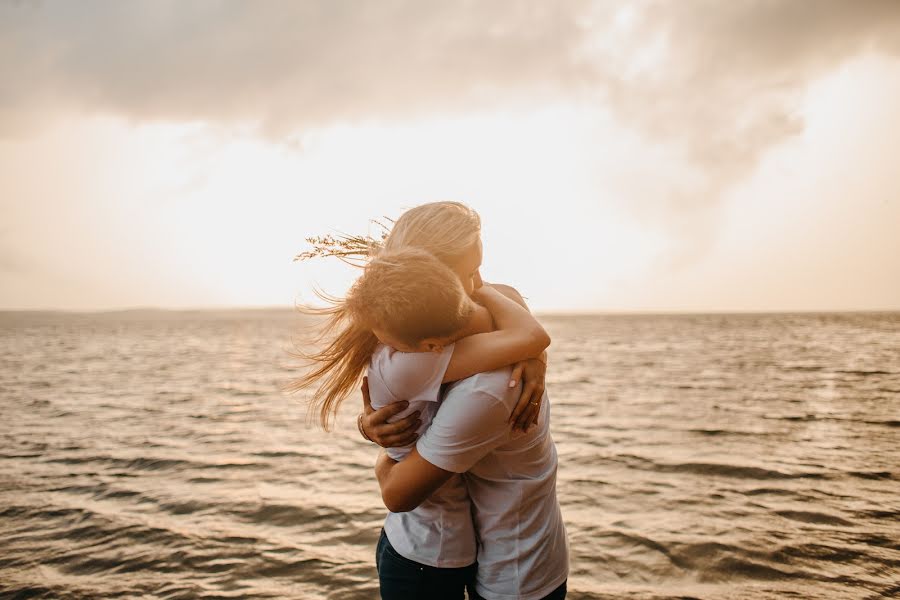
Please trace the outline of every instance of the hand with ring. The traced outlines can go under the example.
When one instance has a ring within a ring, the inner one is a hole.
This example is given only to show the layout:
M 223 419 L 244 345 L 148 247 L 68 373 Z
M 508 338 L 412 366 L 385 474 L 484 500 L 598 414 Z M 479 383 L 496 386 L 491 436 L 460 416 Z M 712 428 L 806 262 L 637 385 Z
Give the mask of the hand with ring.
M 541 357 L 527 360 L 516 364 L 513 370 L 512 380 L 517 381 L 521 376 L 523 383 L 523 388 L 516 406 L 510 416 L 509 421 L 513 429 L 527 430 L 536 423 L 540 412 L 540 405 L 544 394 L 546 369 L 546 351 Z

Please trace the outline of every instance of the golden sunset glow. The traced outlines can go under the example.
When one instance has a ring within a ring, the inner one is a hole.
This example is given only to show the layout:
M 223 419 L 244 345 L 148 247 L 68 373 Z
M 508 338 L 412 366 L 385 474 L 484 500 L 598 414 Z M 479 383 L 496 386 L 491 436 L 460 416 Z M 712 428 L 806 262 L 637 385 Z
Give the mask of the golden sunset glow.
M 535 52 L 534 62 L 506 63 L 500 47 L 489 46 L 480 65 L 464 44 L 446 48 L 448 62 L 469 67 L 442 80 L 434 70 L 418 85 L 406 77 L 414 67 L 385 39 L 367 37 L 356 42 L 360 48 L 382 47 L 394 62 L 378 77 L 331 47 L 322 59 L 352 66 L 361 78 L 330 97 L 320 88 L 306 105 L 302 100 L 316 82 L 315 60 L 278 63 L 289 84 L 267 87 L 264 74 L 250 90 L 216 99 L 213 92 L 255 65 L 238 63 L 229 74 L 208 73 L 210 88 L 158 72 L 166 88 L 139 97 L 92 66 L 70 66 L 111 95 L 92 104 L 76 77 L 64 83 L 62 65 L 44 65 L 33 86 L 10 92 L 0 130 L 0 185 L 4 214 L 0 237 L 3 308 L 105 309 L 144 306 L 285 306 L 308 298 L 313 284 L 340 293 L 356 273 L 337 264 L 292 263 L 307 236 L 337 231 L 366 233 L 370 217 L 395 217 L 406 208 L 432 200 L 453 199 L 471 204 L 484 218 L 485 278 L 515 284 L 542 311 L 641 310 L 811 310 L 900 308 L 900 238 L 894 234 L 900 211 L 892 180 L 900 130 L 900 59 L 889 45 L 848 43 L 823 62 L 810 63 L 808 49 L 797 41 L 786 57 L 758 57 L 694 79 L 697 65 L 718 50 L 738 51 L 741 42 L 725 38 L 728 13 L 723 13 L 722 31 L 690 43 L 689 7 L 656 16 L 639 2 L 610 11 L 601 3 L 577 12 L 578 42 L 558 38 L 549 25 L 529 38 L 519 18 L 486 10 L 491 18 L 523 34 L 521 52 Z M 896 25 L 871 18 L 839 32 L 848 39 L 878 39 Z M 9 27 L 18 19 L 41 31 L 35 15 L 52 8 L 4 6 Z M 188 53 L 190 63 L 215 65 L 215 56 Z M 97 20 L 114 19 L 131 28 L 133 15 L 116 13 Z M 207 17 L 229 29 L 227 11 Z M 164 63 L 131 47 L 140 61 Z M 202 34 L 227 45 L 214 28 Z M 336 75 L 321 73 L 322 86 Z

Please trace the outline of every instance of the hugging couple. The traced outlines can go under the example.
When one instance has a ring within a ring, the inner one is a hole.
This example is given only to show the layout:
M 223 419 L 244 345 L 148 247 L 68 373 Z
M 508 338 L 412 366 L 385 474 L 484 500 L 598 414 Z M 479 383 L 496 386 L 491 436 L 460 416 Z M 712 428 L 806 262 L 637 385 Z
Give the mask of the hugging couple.
M 361 377 L 365 412 L 357 419 L 361 434 L 383 447 L 374 469 L 388 513 L 375 553 L 382 600 L 460 600 L 468 593 L 469 600 L 557 600 L 565 598 L 568 569 L 568 542 L 556 493 L 557 452 L 550 434 L 550 404 L 543 386 L 550 338 L 512 287 L 482 282 L 479 271 L 482 260 L 479 215 L 461 203 L 437 201 L 405 211 L 370 258 L 345 299 L 331 299 L 329 307 L 314 311 L 326 316 L 321 345 L 308 355 L 312 367 L 290 386 L 294 390 L 316 387 L 311 404 L 325 429 L 342 401 L 356 390 Z

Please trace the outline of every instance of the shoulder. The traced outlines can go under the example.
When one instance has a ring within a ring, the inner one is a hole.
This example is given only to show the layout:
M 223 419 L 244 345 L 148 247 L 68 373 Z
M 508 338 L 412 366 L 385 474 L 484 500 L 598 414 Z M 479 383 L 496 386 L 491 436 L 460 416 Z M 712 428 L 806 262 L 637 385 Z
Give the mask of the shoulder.
M 435 396 L 430 400 L 437 400 L 438 389 L 448 366 L 454 347 L 450 345 L 441 352 L 408 353 L 397 351 L 387 346 L 380 346 L 373 355 L 370 368 L 390 389 L 397 399 L 412 400 L 424 393 Z
M 518 390 L 509 388 L 510 368 L 506 367 L 495 371 L 480 373 L 459 381 L 449 386 L 431 424 L 417 443 L 417 449 L 424 459 L 445 470 L 459 473 L 467 471 L 484 456 L 509 439 L 510 433 L 508 418 L 511 410 L 507 398 Z
M 493 282 L 489 284 L 495 289 L 505 294 L 513 294 L 521 296 L 520 292 L 512 286 L 505 284 Z
M 444 395 L 444 401 L 458 401 L 475 396 L 490 398 L 498 402 L 504 401 L 510 390 L 508 385 L 512 371 L 511 367 L 504 367 L 491 371 L 479 373 L 451 384 Z
M 445 391 L 435 419 L 451 428 L 476 426 L 490 428 L 494 422 L 505 423 L 511 409 L 508 400 L 510 393 L 516 391 L 508 387 L 512 368 L 505 367 L 497 370 L 476 374 L 452 384 Z

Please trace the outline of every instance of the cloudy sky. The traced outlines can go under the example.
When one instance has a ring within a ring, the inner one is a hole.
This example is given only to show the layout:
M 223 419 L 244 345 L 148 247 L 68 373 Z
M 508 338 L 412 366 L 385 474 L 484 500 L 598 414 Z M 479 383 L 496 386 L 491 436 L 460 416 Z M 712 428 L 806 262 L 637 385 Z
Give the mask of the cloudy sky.
M 136 307 L 287 306 L 310 298 L 313 284 L 339 294 L 356 273 L 340 264 L 291 262 L 311 234 L 371 231 L 368 220 L 432 200 L 455 199 L 472 205 L 484 218 L 485 278 L 514 284 L 541 311 L 641 310 L 676 311 L 900 309 L 900 3 L 895 0 L 766 0 L 637 2 L 445 1 L 404 0 L 64 2 L 0 1 L 0 308 L 89 310 Z

